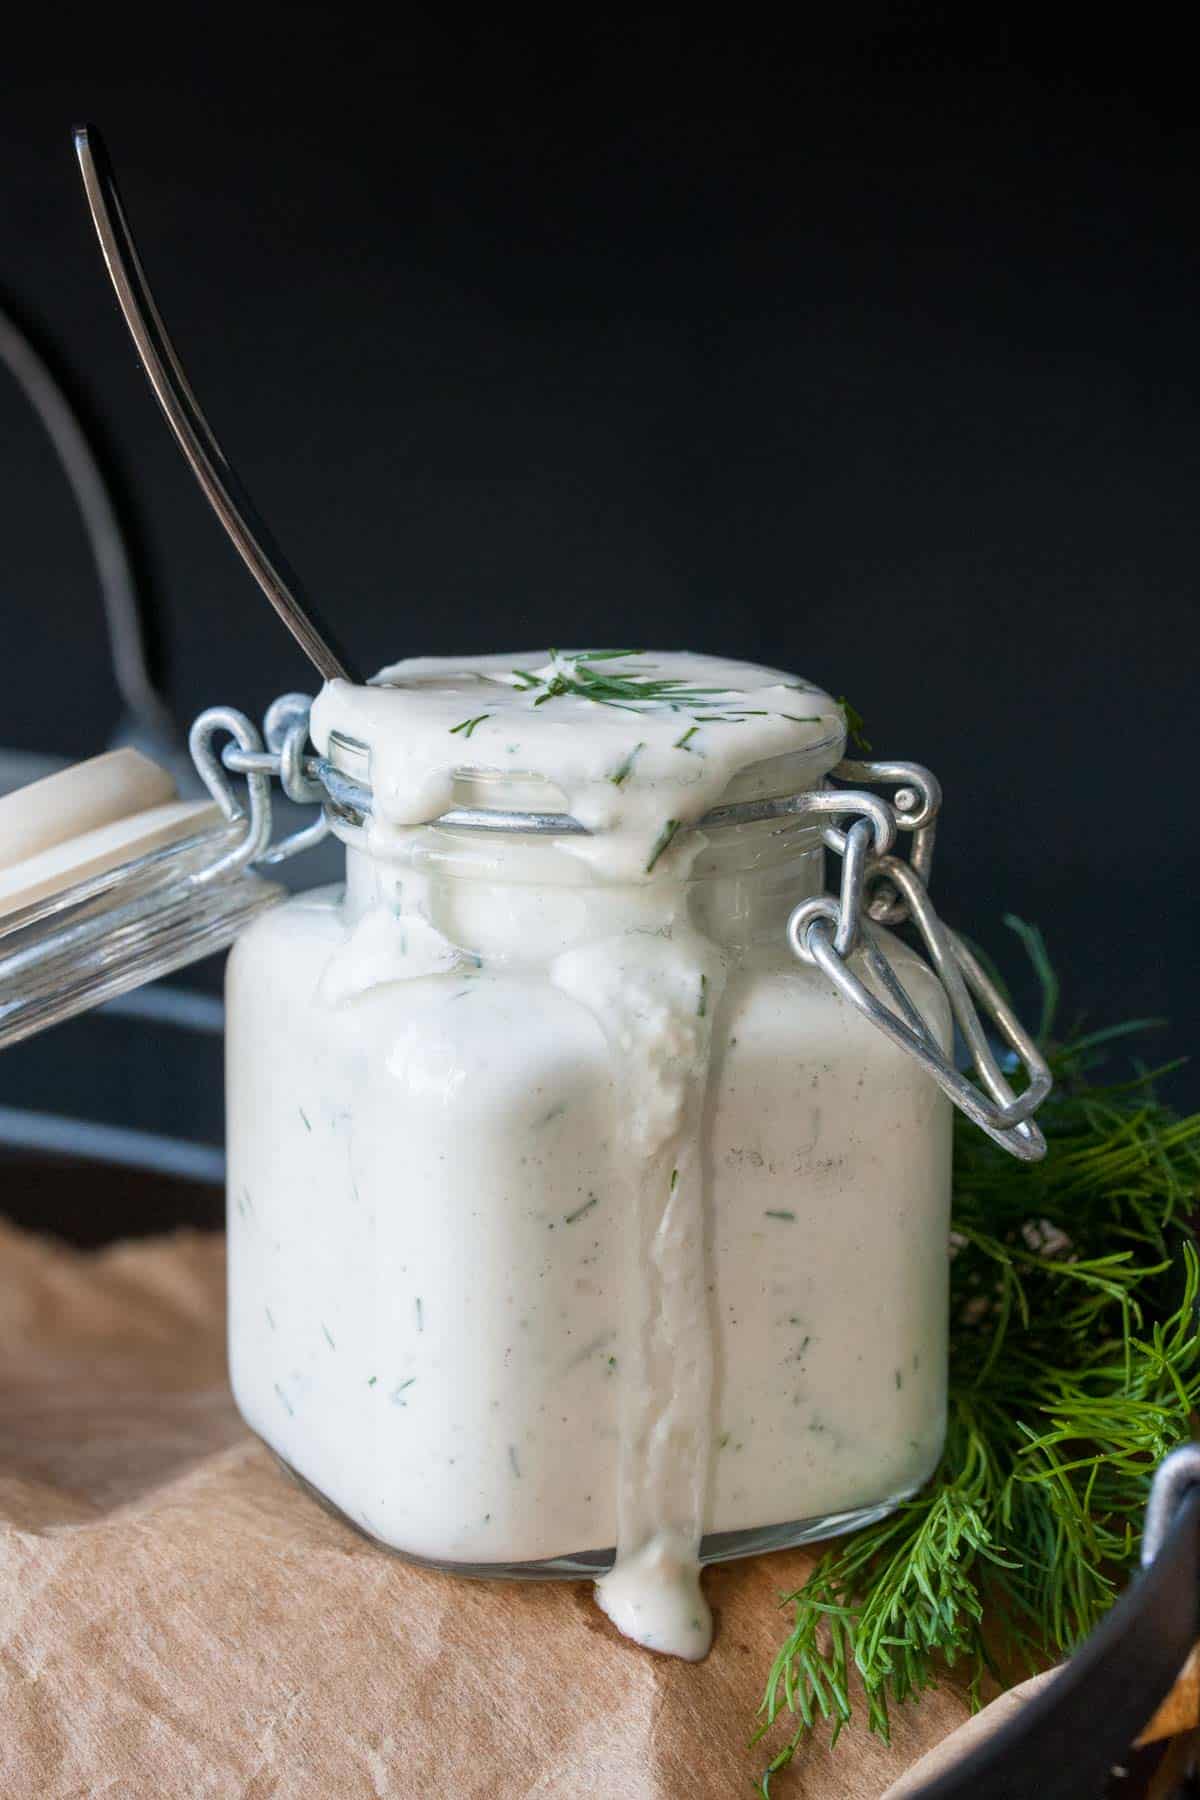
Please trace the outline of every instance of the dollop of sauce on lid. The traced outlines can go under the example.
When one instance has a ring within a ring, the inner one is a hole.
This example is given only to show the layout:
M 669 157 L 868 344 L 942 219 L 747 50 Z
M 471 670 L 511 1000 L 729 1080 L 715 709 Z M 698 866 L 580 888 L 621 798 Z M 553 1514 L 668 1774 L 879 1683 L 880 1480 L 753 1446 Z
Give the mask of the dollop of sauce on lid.
M 824 692 L 782 671 L 689 653 L 619 653 L 587 651 L 478 656 L 459 659 L 411 659 L 384 669 L 362 688 L 339 680 L 327 685 L 312 708 L 312 736 L 327 755 L 335 737 L 370 745 L 373 848 L 385 849 L 388 834 L 435 819 L 455 804 L 456 787 L 465 773 L 528 779 L 559 795 L 563 804 L 538 809 L 568 811 L 592 836 L 561 839 L 564 850 L 589 862 L 600 880 L 637 881 L 677 870 L 680 833 L 717 803 L 738 773 L 758 763 L 843 740 L 842 709 Z

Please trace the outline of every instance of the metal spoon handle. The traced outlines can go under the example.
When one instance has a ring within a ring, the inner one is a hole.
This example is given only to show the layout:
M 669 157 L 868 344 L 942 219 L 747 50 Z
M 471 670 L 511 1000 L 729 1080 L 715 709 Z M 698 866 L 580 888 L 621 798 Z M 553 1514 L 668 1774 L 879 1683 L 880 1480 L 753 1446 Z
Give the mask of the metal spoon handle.
M 220 446 L 196 400 L 155 303 L 128 224 L 109 159 L 95 127 L 80 126 L 73 135 L 90 212 L 124 320 L 163 413 L 209 503 L 255 580 L 323 678 L 358 679 L 309 601 L 300 601 L 300 584 Z

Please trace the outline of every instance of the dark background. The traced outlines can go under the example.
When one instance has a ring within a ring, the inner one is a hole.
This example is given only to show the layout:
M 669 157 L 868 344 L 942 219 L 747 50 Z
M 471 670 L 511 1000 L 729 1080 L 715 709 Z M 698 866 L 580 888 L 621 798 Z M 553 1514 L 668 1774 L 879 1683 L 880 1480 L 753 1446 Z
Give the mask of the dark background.
M 1131 17 L 1111 44 L 1072 23 L 962 27 L 958 14 L 914 7 L 850 8 L 835 25 L 802 12 L 785 34 L 750 19 L 717 35 L 670 16 L 556 31 L 424 7 L 377 16 L 322 4 L 173 12 L 155 38 L 56 11 L 9 40 L 0 123 L 0 288 L 76 376 L 137 514 L 168 691 L 181 722 L 217 700 L 253 711 L 311 676 L 208 516 L 133 362 L 85 215 L 68 129 L 85 117 L 104 128 L 153 284 L 196 389 L 262 509 L 358 660 L 554 643 L 684 645 L 782 663 L 856 700 L 878 752 L 927 761 L 948 789 L 934 890 L 944 912 L 1000 959 L 1029 1010 L 1034 994 L 1001 916 L 1008 908 L 1043 926 L 1073 1016 L 1171 1015 L 1153 1059 L 1189 1049 L 1200 992 L 1192 929 L 1197 861 L 1193 780 L 1197 406 L 1196 106 L 1172 75 L 1183 49 Z M 0 744 L 83 755 L 102 747 L 118 716 L 94 580 L 66 487 L 17 394 L 0 382 L 5 643 Z M 154 1041 L 130 1028 L 101 1083 L 139 1095 L 140 1124 L 219 1130 L 216 1085 L 156 1074 Z M 6 1057 L 0 1087 L 49 1081 L 67 1035 Z M 86 1108 L 93 1073 L 79 1050 L 71 1106 Z

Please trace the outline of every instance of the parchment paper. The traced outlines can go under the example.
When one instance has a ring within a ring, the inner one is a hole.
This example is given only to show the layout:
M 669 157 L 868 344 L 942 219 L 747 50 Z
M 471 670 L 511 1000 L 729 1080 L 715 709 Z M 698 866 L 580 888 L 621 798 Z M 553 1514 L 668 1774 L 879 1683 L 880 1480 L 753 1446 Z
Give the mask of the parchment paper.
M 0 1226 L 0 1795 L 6 1800 L 109 1796 L 116 1800 L 254 1800 L 562 1796 L 566 1800 L 675 1800 L 749 1794 L 765 1756 L 746 1744 L 767 1671 L 786 1626 L 776 1598 L 801 1583 L 812 1559 L 795 1551 L 709 1570 L 705 1581 L 719 1621 L 715 1649 L 701 1666 L 660 1658 L 624 1643 L 592 1603 L 589 1583 L 474 1584 L 415 1569 L 358 1536 L 303 1494 L 238 1420 L 225 1380 L 222 1238 L 190 1232 L 84 1254 Z M 963 1696 L 951 1686 L 898 1713 L 890 1749 L 854 1727 L 831 1754 L 822 1731 L 772 1787 L 779 1800 L 871 1800 L 968 1715 Z

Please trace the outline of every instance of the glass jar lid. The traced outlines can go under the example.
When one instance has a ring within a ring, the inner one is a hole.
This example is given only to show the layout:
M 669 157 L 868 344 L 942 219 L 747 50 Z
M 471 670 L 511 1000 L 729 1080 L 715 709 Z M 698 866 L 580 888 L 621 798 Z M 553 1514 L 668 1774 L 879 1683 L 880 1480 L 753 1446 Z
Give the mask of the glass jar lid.
M 239 810 L 231 818 L 218 803 L 180 800 L 170 776 L 138 752 L 124 748 L 68 768 L 0 798 L 0 1049 L 130 989 L 227 946 L 250 919 L 281 896 L 282 890 L 248 871 L 252 818 Z

